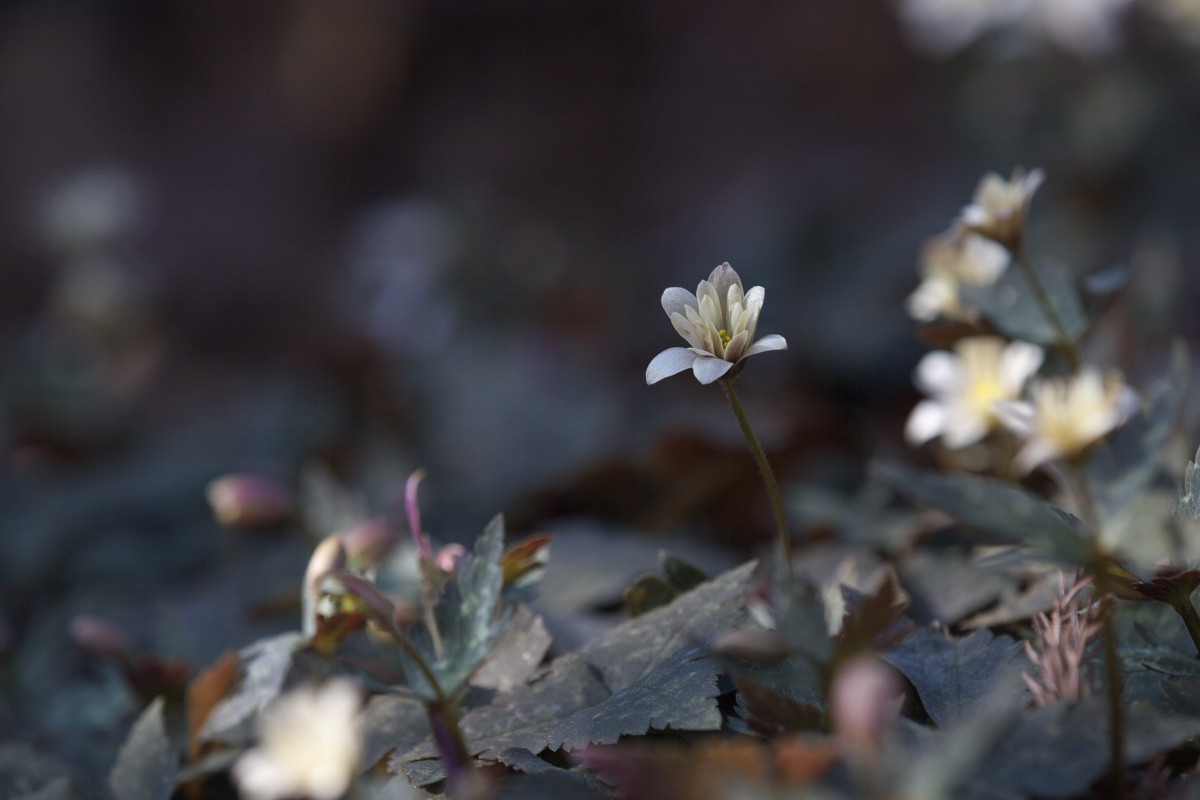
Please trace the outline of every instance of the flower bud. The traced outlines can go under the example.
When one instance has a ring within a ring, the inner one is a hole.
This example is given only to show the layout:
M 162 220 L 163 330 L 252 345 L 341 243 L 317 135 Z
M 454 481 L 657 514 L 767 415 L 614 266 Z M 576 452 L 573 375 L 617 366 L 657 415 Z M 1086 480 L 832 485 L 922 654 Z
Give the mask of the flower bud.
M 834 731 L 851 753 L 866 755 L 876 752 L 884 734 L 897 722 L 903 699 L 903 689 L 895 672 L 880 660 L 870 657 L 858 657 L 842 667 L 836 674 L 831 691 L 831 711 Z
M 212 481 L 207 487 L 207 498 L 216 518 L 223 526 L 259 530 L 278 526 L 290 517 L 293 507 L 290 492 L 282 483 L 268 476 L 255 474 L 230 474 Z
M 393 524 L 384 517 L 376 517 L 361 522 L 341 532 L 340 537 L 345 548 L 348 561 L 357 567 L 364 568 L 377 566 L 397 542 L 398 532 Z

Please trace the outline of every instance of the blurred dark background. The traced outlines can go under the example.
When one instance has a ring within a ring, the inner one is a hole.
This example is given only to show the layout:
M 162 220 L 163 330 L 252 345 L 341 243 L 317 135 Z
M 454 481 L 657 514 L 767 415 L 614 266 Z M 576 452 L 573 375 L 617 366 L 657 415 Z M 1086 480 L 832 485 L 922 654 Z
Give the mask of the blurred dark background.
M 915 398 L 909 374 L 924 349 L 903 309 L 922 240 L 945 229 L 986 171 L 1041 166 L 1049 178 L 1035 200 L 1031 248 L 1086 273 L 1129 264 L 1133 281 L 1094 346 L 1138 379 L 1160 365 L 1170 335 L 1196 335 L 1194 259 L 1200 234 L 1200 16 L 1173 0 L 1034 3 L 1067 10 L 978 20 L 957 0 L 753 2 L 268 2 L 7 2 L 0 11 L 0 430 L 6 462 L 0 490 L 0 657 L 5 661 L 0 733 L 87 774 L 111 761 L 111 725 L 134 704 L 112 699 L 114 681 L 68 643 L 71 620 L 90 613 L 116 620 L 142 648 L 200 665 L 292 620 L 245 610 L 295 589 L 312 541 L 294 529 L 250 536 L 219 529 L 204 500 L 206 483 L 227 472 L 268 473 L 298 493 L 312 468 L 358 493 L 369 513 L 395 513 L 402 480 L 419 465 L 429 469 L 421 500 L 433 536 L 468 542 L 495 511 L 507 513 L 511 538 L 571 520 L 649 542 L 650 549 L 677 533 L 741 558 L 769 538 L 769 516 L 739 432 L 720 392 L 683 375 L 646 388 L 642 371 L 656 352 L 679 343 L 657 301 L 665 286 L 694 286 L 723 260 L 768 292 L 759 332 L 786 335 L 791 349 L 752 360 L 738 386 L 787 486 L 812 483 L 852 492 L 872 453 L 905 454 L 899 433 Z

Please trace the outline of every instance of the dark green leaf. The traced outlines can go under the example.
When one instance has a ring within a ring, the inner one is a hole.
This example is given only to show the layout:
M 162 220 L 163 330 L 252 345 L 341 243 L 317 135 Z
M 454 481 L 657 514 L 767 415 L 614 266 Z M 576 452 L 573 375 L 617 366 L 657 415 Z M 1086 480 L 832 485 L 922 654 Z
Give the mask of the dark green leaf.
M 1030 545 L 1052 560 L 1071 565 L 1082 565 L 1088 561 L 1088 543 L 1079 530 L 1077 519 L 1047 503 L 1036 495 L 1016 485 L 995 479 L 958 474 L 949 475 L 912 469 L 898 464 L 875 463 L 873 473 L 921 504 L 943 511 L 973 530 L 991 537 L 994 542 Z
M 762 735 L 770 737 L 823 729 L 826 723 L 824 710 L 816 704 L 797 699 L 751 679 L 740 676 L 734 678 L 739 700 L 746 720 L 752 730 Z
M 575 652 L 557 659 L 543 678 L 496 698 L 491 704 L 468 711 L 460 723 L 470 751 L 492 760 L 500 752 L 516 746 L 537 753 L 548 747 L 576 747 L 591 741 L 614 741 L 622 735 L 645 733 L 651 726 L 707 730 L 719 727 L 722 718 L 716 704 L 717 670 L 706 660 L 700 659 L 697 645 L 713 638 L 740 620 L 755 564 L 749 563 L 717 578 L 678 598 L 670 605 L 628 621 Z M 430 740 L 390 760 L 389 768 L 395 772 L 411 761 L 432 758 L 436 753 Z
M 135 723 L 122 747 L 109 777 L 109 786 L 114 796 L 123 800 L 169 800 L 175 789 L 178 772 L 178 756 L 166 733 L 163 716 L 164 703 L 162 697 L 154 699 Z
M 946 728 L 967 719 L 988 700 L 993 689 L 1003 684 L 1022 653 L 1022 644 L 1008 637 L 998 637 L 983 629 L 961 639 L 950 639 L 943 631 L 932 628 L 922 628 L 899 646 L 884 653 L 882 657 L 907 677 L 914 686 L 929 716 L 939 727 Z M 1022 697 L 1014 696 L 1014 703 L 1024 702 Z
M 363 713 L 363 725 L 364 747 L 362 764 L 372 765 L 394 750 L 405 752 L 423 741 L 430 734 L 425 704 L 421 701 L 411 697 L 389 694 L 372 696 Z
M 650 575 L 643 577 L 625 590 L 623 601 L 629 617 L 637 617 L 656 609 L 666 606 L 678 596 L 677 592 L 662 579 L 657 576 Z
M 518 772 L 505 781 L 495 798 L 515 800 L 600 800 L 610 796 L 598 780 L 588 773 L 556 767 L 524 748 L 512 748 L 499 753 L 499 761 Z
M 1062 344 L 1060 332 L 1050 319 L 1024 268 L 1014 261 L 996 282 L 988 286 L 961 285 L 960 291 L 966 301 L 977 308 L 1000 330 L 1013 338 L 1048 346 Z M 1078 341 L 1087 328 L 1087 321 L 1073 276 L 1062 264 L 1044 263 L 1036 267 L 1040 280 L 1061 324 L 1072 342 Z
M 540 666 L 552 642 L 552 637 L 546 628 L 542 618 L 525 605 L 517 603 L 506 617 L 501 631 L 488 657 L 472 676 L 471 685 L 502 692 L 506 692 L 526 682 Z
M 13 798 L 13 800 L 74 800 L 77 796 L 73 790 L 70 780 L 64 776 L 51 781 L 36 791 Z
M 709 575 L 690 563 L 663 550 L 660 554 L 660 569 L 668 584 L 679 593 L 689 591 L 710 579 Z
M 305 637 L 293 631 L 260 640 L 244 648 L 239 654 L 243 676 L 235 692 L 217 704 L 205 722 L 200 734 L 202 740 L 217 739 L 243 722 L 278 696 L 292 666 L 294 655 Z

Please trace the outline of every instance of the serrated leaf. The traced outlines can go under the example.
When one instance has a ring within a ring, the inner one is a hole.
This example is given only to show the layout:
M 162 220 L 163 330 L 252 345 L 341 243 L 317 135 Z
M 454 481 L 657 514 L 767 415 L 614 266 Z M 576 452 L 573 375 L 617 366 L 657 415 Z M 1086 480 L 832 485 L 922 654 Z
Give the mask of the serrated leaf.
M 234 728 L 267 705 L 279 695 L 292 665 L 294 654 L 305 639 L 301 633 L 289 632 L 259 640 L 240 651 L 239 655 L 243 676 L 235 692 L 217 703 L 208 716 L 199 734 L 201 740 L 214 740 Z
M 1084 565 L 1088 559 L 1090 545 L 1080 531 L 1078 520 L 1019 486 L 995 479 L 958 474 L 951 475 L 917 470 L 892 463 L 876 463 L 871 467 L 874 475 L 891 484 L 918 503 L 943 511 L 973 530 L 989 536 L 994 543 L 1027 544 L 1051 560 L 1073 566 Z
M 499 761 L 518 773 L 507 778 L 493 800 L 589 800 L 602 800 L 611 795 L 598 780 L 588 773 L 564 769 L 551 764 L 527 750 L 520 748 L 512 748 L 499 753 Z
M 1059 330 L 1048 316 L 1024 269 L 1014 261 L 993 284 L 986 286 L 961 285 L 960 292 L 966 301 L 977 308 L 1000 330 L 1010 337 L 1046 346 L 1063 344 Z M 1088 322 L 1073 277 L 1063 265 L 1046 262 L 1035 267 L 1049 300 L 1071 342 L 1076 342 L 1086 330 Z
M 471 685 L 500 692 L 507 692 L 526 682 L 538 668 L 549 649 L 553 638 L 547 630 L 541 617 L 524 604 L 517 604 L 506 618 L 500 634 L 488 657 L 472 676 Z
M 738 694 L 738 698 L 746 720 L 752 730 L 764 736 L 772 737 L 824 729 L 826 722 L 824 710 L 814 702 L 807 702 L 777 691 L 773 688 L 746 677 L 738 676 L 734 679 Z
M 435 605 L 435 617 L 441 639 L 441 657 L 430 633 L 420 621 L 409 629 L 408 636 L 434 674 L 443 693 L 451 696 L 457 693 L 488 656 L 498 637 L 503 620 L 500 607 L 503 573 L 501 564 L 504 536 L 503 516 L 495 515 L 476 541 L 474 554 L 456 577 L 443 586 Z M 434 699 L 438 694 L 428 683 L 424 672 L 402 651 L 401 660 L 410 689 L 428 699 Z
M 933 628 L 922 628 L 900 645 L 882 654 L 882 658 L 904 674 L 914 686 L 930 718 L 943 729 L 967 719 L 990 699 L 992 690 L 1003 682 L 1016 665 L 1023 646 L 1012 638 L 996 636 L 985 630 L 977 631 L 962 639 L 951 639 L 943 632 Z M 1014 702 L 1021 702 L 1020 697 L 1014 697 Z
M 362 762 L 364 766 L 374 765 L 394 750 L 407 751 L 421 742 L 430 734 L 425 704 L 415 698 L 393 694 L 373 695 L 365 706 L 362 719 L 363 743 L 363 755 Z
M 644 733 L 653 726 L 705 730 L 720 727 L 721 717 L 717 704 L 717 669 L 700 657 L 696 645 L 731 627 L 742 617 L 754 565 L 753 561 L 727 573 L 682 596 L 668 606 L 622 624 L 577 651 L 557 659 L 543 678 L 494 699 L 491 704 L 467 711 L 460 724 L 470 752 L 491 760 L 507 748 L 520 747 L 536 753 L 551 746 L 573 748 L 589 741 L 614 741 L 622 735 Z M 432 741 L 427 740 L 419 746 L 390 760 L 391 771 L 405 769 L 407 763 L 436 756 Z
M 163 715 L 164 701 L 160 696 L 150 704 L 135 723 L 121 748 L 114 766 L 109 776 L 109 786 L 114 796 L 123 800 L 169 800 L 175 789 L 178 773 L 178 757 L 166 733 Z

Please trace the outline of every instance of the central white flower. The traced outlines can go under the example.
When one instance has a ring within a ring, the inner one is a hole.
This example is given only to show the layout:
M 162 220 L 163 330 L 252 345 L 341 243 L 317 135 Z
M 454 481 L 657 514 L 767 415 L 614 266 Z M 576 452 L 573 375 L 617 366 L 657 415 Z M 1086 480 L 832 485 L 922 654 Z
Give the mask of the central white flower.
M 1047 379 L 1034 384 L 1030 390 L 1030 401 L 1006 404 L 1002 409 L 1005 424 L 1028 440 L 1014 458 L 1014 466 L 1026 474 L 1047 461 L 1073 458 L 1125 422 L 1137 408 L 1139 402 L 1136 393 L 1128 387 L 1120 373 L 1114 370 L 1104 373 L 1095 367 L 1085 367 L 1071 379 Z
M 359 770 L 362 753 L 362 741 L 359 690 L 347 679 L 335 679 L 318 688 L 300 688 L 281 698 L 261 714 L 259 726 L 261 737 L 259 746 L 246 752 L 234 766 L 233 775 L 243 796 L 256 800 L 279 800 L 296 797 L 314 800 L 335 800 L 346 793 Z
M 1003 247 L 995 242 L 957 226 L 949 231 L 928 240 L 921 250 L 921 284 L 907 299 L 907 310 L 913 318 L 923 321 L 931 321 L 940 316 L 952 319 L 971 319 L 975 310 L 964 307 L 960 297 L 960 286 L 988 286 L 994 283 L 1005 270 L 1009 261 L 1009 254 Z
M 1039 168 L 1026 173 L 1018 167 L 1009 181 L 993 172 L 986 175 L 977 187 L 972 203 L 966 206 L 961 212 L 960 221 L 967 229 L 997 242 L 1010 250 L 1016 250 L 1022 237 L 1026 215 L 1033 195 L 1044 180 L 1044 174 Z
M 1024 383 L 1040 368 L 1044 353 L 1035 345 L 1018 341 L 1007 343 L 999 337 L 980 336 L 964 338 L 956 344 L 954 353 L 939 351 L 928 353 L 918 364 L 914 382 L 931 397 L 915 406 L 907 422 L 906 435 L 911 444 L 918 445 L 940 435 L 942 443 L 949 448 L 961 448 L 978 442 L 1001 422 L 1001 403 L 1018 400 Z
M 662 297 L 662 304 L 675 329 L 691 346 L 670 348 L 658 354 L 647 367 L 646 382 L 651 384 L 690 368 L 701 383 L 708 384 L 722 377 L 744 358 L 766 351 L 786 349 L 786 341 L 781 335 L 771 334 L 751 344 L 765 296 L 764 288 L 758 285 L 745 292 L 739 276 L 728 263 L 723 263 L 712 272 L 707 280 L 701 281 L 695 295 L 680 287 L 667 288 Z

